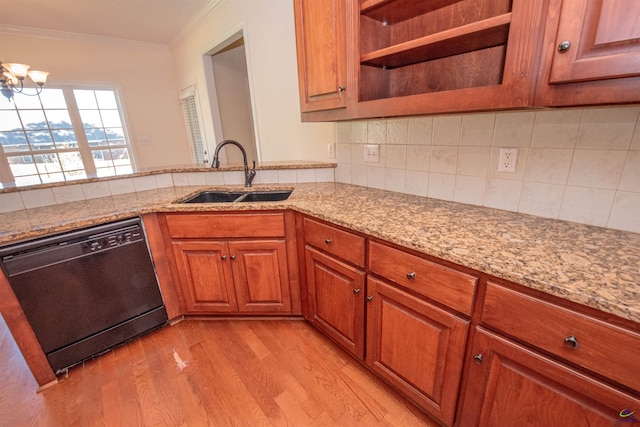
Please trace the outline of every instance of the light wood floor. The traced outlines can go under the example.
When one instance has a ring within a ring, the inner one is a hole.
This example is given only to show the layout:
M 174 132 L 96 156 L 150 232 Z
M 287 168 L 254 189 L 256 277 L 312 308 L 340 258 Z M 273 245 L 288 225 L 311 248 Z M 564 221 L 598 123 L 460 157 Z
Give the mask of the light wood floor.
M 37 385 L 0 316 L 0 362 L 3 372 L 0 387 L 0 426 L 272 426 L 433 426 L 437 425 L 390 389 L 344 352 L 302 320 L 186 320 L 146 335 L 69 371 L 68 376 L 52 387 L 36 394 Z

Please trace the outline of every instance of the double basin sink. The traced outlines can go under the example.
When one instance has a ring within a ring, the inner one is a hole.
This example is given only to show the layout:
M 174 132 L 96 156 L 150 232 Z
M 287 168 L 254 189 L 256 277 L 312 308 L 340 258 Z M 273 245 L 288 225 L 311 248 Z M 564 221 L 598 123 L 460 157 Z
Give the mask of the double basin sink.
M 237 192 L 223 191 L 205 191 L 198 193 L 191 197 L 179 203 L 213 203 L 236 202 L 255 202 L 278 201 L 287 200 L 293 190 L 265 190 L 263 191 Z

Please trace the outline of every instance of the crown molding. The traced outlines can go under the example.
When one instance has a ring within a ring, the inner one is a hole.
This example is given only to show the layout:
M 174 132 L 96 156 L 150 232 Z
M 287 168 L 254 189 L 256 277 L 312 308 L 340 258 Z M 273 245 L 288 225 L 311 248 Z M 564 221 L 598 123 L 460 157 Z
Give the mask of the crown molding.
M 106 43 L 151 48 L 167 50 L 169 45 L 118 38 L 99 36 L 82 33 L 69 32 L 54 30 L 49 30 L 27 27 L 7 25 L 0 25 L 0 34 L 31 37 L 54 40 L 60 40 L 85 41 Z M 213 0 L 216 1 L 225 1 L 223 0 Z
M 211 0 L 201 8 L 187 23 L 181 30 L 175 38 L 169 43 L 169 47 L 173 47 L 206 16 L 214 11 L 223 4 L 227 0 Z

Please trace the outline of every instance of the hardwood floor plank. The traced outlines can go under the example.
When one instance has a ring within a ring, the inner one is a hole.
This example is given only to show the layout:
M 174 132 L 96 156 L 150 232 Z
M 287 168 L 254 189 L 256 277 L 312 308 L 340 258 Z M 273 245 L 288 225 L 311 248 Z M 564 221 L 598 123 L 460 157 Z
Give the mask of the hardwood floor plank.
M 0 321 L 0 361 L 12 375 L 0 383 L 0 426 L 182 426 L 252 426 L 432 426 L 438 425 L 396 393 L 343 350 L 303 320 L 188 320 L 150 333 L 72 369 L 54 386 L 36 394 L 37 386 L 4 323 Z

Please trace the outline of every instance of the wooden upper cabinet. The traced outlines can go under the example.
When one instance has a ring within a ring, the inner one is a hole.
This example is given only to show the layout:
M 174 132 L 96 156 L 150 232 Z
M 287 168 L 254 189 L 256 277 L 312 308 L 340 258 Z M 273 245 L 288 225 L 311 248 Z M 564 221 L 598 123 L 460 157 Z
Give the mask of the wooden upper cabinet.
M 640 1 L 606 0 L 551 0 L 549 8 L 549 16 L 545 38 L 542 73 L 536 103 L 543 106 L 561 106 L 635 102 L 640 101 L 640 26 Z
M 294 7 L 297 47 L 299 87 L 301 110 L 303 112 L 341 108 L 346 106 L 347 75 L 346 56 L 346 0 L 294 0 Z
M 640 2 L 634 1 L 628 2 L 617 0 L 565 0 L 562 4 L 560 19 L 556 39 L 557 51 L 553 58 L 549 83 L 560 83 L 634 76 L 640 75 Z
M 363 0 L 360 7 L 359 26 L 359 69 L 357 115 L 364 117 L 389 116 L 509 108 L 530 105 L 533 100 L 538 62 L 538 51 L 542 37 L 541 21 L 543 13 L 544 0 L 442 0 L 427 2 Z

